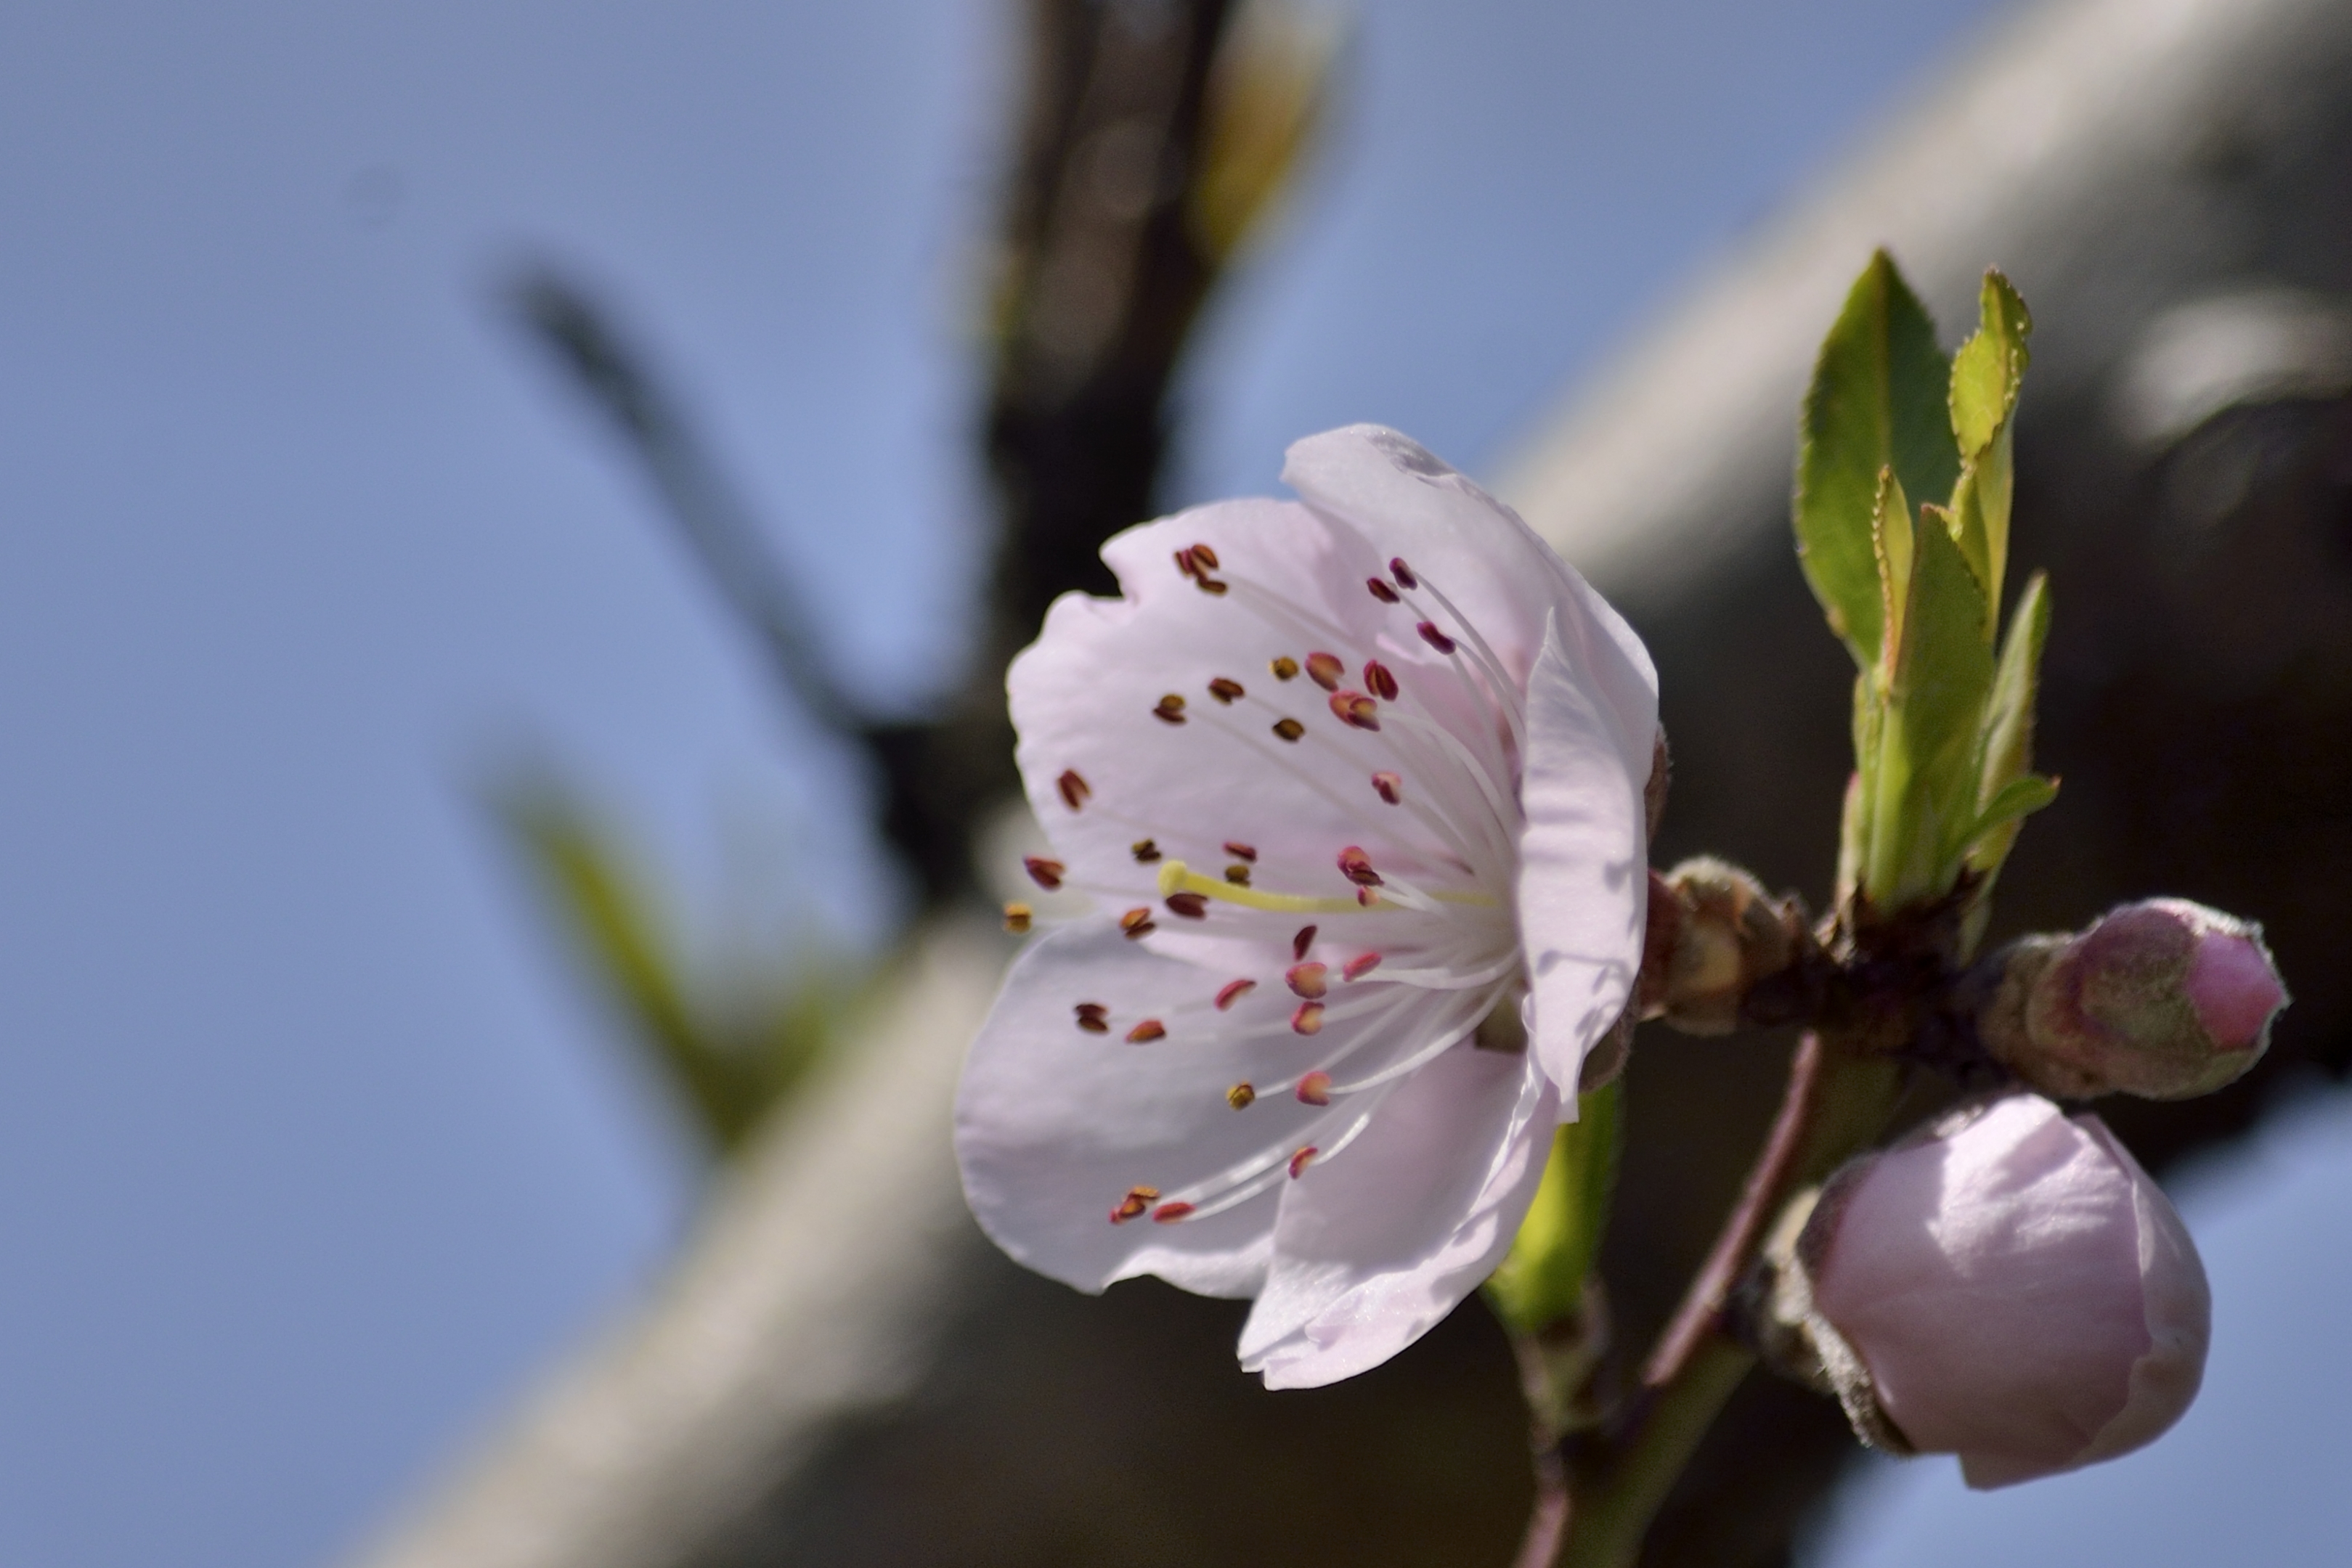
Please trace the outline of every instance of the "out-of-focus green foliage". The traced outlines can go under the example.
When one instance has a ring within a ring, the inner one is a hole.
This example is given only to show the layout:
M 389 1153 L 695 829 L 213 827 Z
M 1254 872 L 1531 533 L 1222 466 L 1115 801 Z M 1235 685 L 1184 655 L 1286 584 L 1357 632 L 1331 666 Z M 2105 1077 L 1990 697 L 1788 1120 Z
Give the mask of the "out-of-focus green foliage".
M 1532 1335 L 1578 1313 L 1605 1228 L 1617 1172 L 1619 1084 L 1614 1082 L 1580 1097 L 1580 1120 L 1558 1127 L 1540 1186 L 1507 1259 L 1486 1284 L 1489 1300 L 1504 1324 L 1519 1333 Z
M 2030 583 L 1995 664 L 2013 486 L 2011 436 L 2032 324 L 2021 298 L 2000 273 L 1988 272 L 1980 294 L 1979 328 L 1948 361 L 1936 346 L 1933 324 L 1886 253 L 1873 256 L 1823 345 L 1805 405 L 1793 514 L 1801 561 L 1828 619 L 1858 664 L 1853 727 L 1856 762 L 1842 832 L 1839 894 L 1883 914 L 1940 897 L 1972 874 L 1969 943 L 1981 932 L 1983 898 L 2027 815 L 2054 797 L 2055 784 L 2030 772 L 2034 685 L 2050 613 L 2045 583 Z
M 1275 0 L 1261 0 L 1242 9 L 1219 52 L 1204 108 L 1203 157 L 1191 196 L 1191 221 L 1196 241 L 1211 261 L 1221 264 L 1231 256 L 1292 183 L 1290 178 L 1325 110 L 1339 29 L 1331 14 Z
M 610 835 L 567 791 L 542 779 L 501 791 L 497 802 L 501 820 L 556 904 L 583 957 L 625 1015 L 634 1038 L 721 1155 L 737 1153 L 762 1118 L 802 1083 L 863 985 L 861 973 L 803 956 L 781 955 L 774 971 L 734 977 L 723 988 L 688 973 L 658 909 Z

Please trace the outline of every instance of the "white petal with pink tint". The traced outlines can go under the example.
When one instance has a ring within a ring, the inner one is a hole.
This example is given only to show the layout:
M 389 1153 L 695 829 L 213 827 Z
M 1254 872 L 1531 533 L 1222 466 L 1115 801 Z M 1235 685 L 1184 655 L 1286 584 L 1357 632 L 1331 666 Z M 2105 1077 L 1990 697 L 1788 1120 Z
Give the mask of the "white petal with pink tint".
M 1310 1165 L 1282 1199 L 1270 1275 L 1241 1338 L 1242 1363 L 1274 1388 L 1318 1386 L 1352 1375 L 1387 1360 L 1441 1320 L 1501 1262 L 1533 1198 L 1557 1119 L 1557 1093 L 1526 1056 L 1461 1047 L 1442 1056 L 1396 1092 L 1347 1157 L 1319 1170 Z

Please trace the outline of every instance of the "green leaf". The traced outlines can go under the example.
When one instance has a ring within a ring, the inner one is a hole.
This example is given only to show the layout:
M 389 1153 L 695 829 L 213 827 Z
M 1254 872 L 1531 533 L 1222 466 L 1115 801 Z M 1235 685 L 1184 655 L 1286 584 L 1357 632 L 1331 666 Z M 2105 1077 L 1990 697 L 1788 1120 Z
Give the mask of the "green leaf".
M 1914 552 L 1898 644 L 1888 668 L 1864 893 L 1875 906 L 1887 912 L 1943 894 L 1957 879 L 1961 852 L 1977 817 L 1980 731 L 1995 670 L 1984 627 L 1990 612 L 1982 589 L 1953 538 L 1940 508 L 1929 507 L 1913 530 Z
M 1884 666 L 1901 643 L 1903 619 L 1913 567 L 1915 527 L 1909 500 L 1894 469 L 1889 465 L 1880 471 L 1870 522 L 1874 563 L 1878 579 L 1885 645 L 1880 662 Z
M 1873 808 L 1875 802 L 1876 766 L 1885 710 L 1877 672 L 1865 670 L 1855 677 L 1852 724 L 1855 769 L 1850 776 L 1843 805 L 1835 898 L 1842 908 L 1860 885 L 1869 850 Z
M 1908 496 L 1946 497 L 1953 490 L 1960 466 L 1948 409 L 1950 366 L 1936 342 L 1933 324 L 1885 252 L 1880 250 L 1864 268 L 1822 346 L 1804 405 L 1793 511 L 1801 564 L 1833 632 L 1845 641 L 1858 665 L 1869 669 L 1882 655 L 1884 613 L 1872 525 L 1881 472 L 1890 468 Z
M 1585 1281 L 1593 1266 L 1607 1221 L 1617 1171 L 1619 1083 L 1613 1082 L 1580 1097 L 1579 1121 L 1559 1126 L 1539 1187 L 1508 1255 L 1486 1285 L 1490 1301 L 1506 1325 L 1522 1333 L 1535 1333 L 1575 1313 L 1583 1301 Z
M 2012 779 L 1985 803 L 1969 834 L 1972 846 L 1988 833 L 2006 826 L 2013 829 L 2024 817 L 2051 804 L 2056 798 L 2060 789 L 2054 779 L 2031 773 Z
M 2005 276 L 1994 268 L 1987 271 L 1980 290 L 1979 329 L 1963 343 L 1951 361 L 1949 398 L 1951 427 L 1962 459 L 1970 460 L 1985 452 L 2013 413 L 2021 379 L 2030 359 L 2027 343 L 2033 326 L 2029 310 Z
M 2015 783 L 2030 775 L 2039 670 L 2047 638 L 2052 609 L 2046 575 L 2037 572 L 2027 585 L 2011 617 L 1987 710 L 1979 789 L 1979 813 L 1990 817 L 1992 805 Z M 1971 868 L 1989 877 L 1998 870 L 2014 841 L 2025 813 L 2021 811 L 2002 824 L 1992 824 L 1971 848 L 1969 858 Z
M 839 970 L 810 963 L 732 1007 L 700 1005 L 673 953 L 656 908 L 604 830 L 561 788 L 544 781 L 507 788 L 496 801 L 508 829 L 547 885 L 587 963 L 633 1025 L 632 1036 L 670 1082 L 719 1153 L 730 1155 L 743 1145 L 762 1116 L 798 1084 L 824 1045 L 849 987 Z
M 1988 271 L 1980 291 L 1980 325 L 1953 358 L 1949 397 L 1951 426 L 1965 465 L 1952 500 L 1959 543 L 1994 604 L 2000 601 L 2006 563 L 2013 488 L 2012 426 L 2021 380 L 2030 360 L 2031 314 L 2006 278 L 1997 271 Z

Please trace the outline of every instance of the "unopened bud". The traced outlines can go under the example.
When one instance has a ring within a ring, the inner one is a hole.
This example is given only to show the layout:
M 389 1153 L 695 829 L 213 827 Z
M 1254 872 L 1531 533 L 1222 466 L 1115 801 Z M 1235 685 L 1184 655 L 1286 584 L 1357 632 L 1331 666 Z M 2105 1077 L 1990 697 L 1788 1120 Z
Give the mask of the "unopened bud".
M 1662 970 L 1654 977 L 1656 1014 L 1685 1033 L 1724 1035 L 1739 1027 L 1743 1002 L 1757 981 L 1787 969 L 1796 955 L 1798 938 L 1792 911 L 1769 897 L 1752 875 L 1738 867 L 1707 856 L 1679 864 L 1663 879 L 1680 919 L 1674 921 Z
M 2256 925 L 2184 900 L 2157 899 L 2118 907 L 2074 938 L 2030 937 L 2007 951 L 2000 989 L 1979 1025 L 1987 1051 L 2030 1085 L 2047 1093 L 2075 1098 L 2120 1092 L 2159 1100 L 2209 1093 L 2237 1079 L 2258 1061 L 2268 1045 L 2271 1022 L 2290 998 Z
M 1796 1370 L 1839 1395 L 1863 1439 L 1898 1452 L 1955 1453 L 1970 1487 L 1986 1490 L 2074 1469 L 2139 1448 L 2168 1428 L 2189 1406 L 2200 1383 L 2210 1333 L 2210 1290 L 2191 1240 L 2168 1199 L 2095 1116 L 2066 1117 L 2048 1100 L 2021 1093 L 1962 1110 L 1916 1139 L 1849 1164 L 1828 1183 L 1778 1264 L 1767 1348 L 1802 1347 Z

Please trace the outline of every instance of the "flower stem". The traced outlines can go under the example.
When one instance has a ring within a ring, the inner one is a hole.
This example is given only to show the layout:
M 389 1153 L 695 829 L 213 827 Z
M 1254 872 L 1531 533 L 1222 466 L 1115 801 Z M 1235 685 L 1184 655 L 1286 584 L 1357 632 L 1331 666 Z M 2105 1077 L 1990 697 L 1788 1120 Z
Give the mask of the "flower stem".
M 1821 1178 L 1877 1138 L 1895 1109 L 1902 1083 L 1898 1066 L 1867 1049 L 1861 1031 L 1808 1031 L 1796 1049 L 1780 1110 L 1734 1209 L 1651 1358 L 1626 1417 L 1607 1432 L 1570 1439 L 1559 1455 L 1564 1485 L 1557 1497 L 1542 1485 L 1520 1568 L 1625 1568 L 1636 1560 L 1646 1530 L 1723 1406 L 1756 1362 L 1754 1354 L 1726 1333 L 1725 1311 L 1775 1214 L 1793 1191 Z M 1549 1535 L 1549 1556 L 1536 1557 L 1539 1535 Z M 1548 1519 L 1565 1517 L 1547 1531 Z

